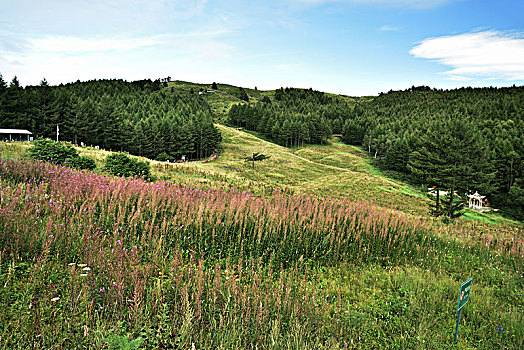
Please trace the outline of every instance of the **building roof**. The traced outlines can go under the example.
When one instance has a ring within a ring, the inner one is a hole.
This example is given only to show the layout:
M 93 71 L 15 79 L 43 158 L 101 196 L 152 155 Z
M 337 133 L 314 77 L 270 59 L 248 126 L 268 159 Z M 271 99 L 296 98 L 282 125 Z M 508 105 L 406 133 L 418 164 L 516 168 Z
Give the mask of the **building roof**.
M 476 199 L 481 199 L 485 198 L 485 196 L 481 196 L 477 191 L 473 194 L 472 195 L 468 195 L 469 198 Z
M 32 135 L 32 133 L 30 131 L 22 129 L 0 129 L 0 134 L 19 134 Z

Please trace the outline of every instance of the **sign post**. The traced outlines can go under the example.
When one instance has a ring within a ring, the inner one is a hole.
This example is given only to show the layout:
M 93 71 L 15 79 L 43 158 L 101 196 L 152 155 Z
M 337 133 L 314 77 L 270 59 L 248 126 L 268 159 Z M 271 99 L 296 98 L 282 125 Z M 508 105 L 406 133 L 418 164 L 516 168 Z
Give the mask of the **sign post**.
M 458 315 L 457 320 L 455 333 L 454 338 L 454 343 L 456 344 L 459 326 L 461 315 L 461 311 L 463 307 L 469 300 L 469 299 L 471 288 L 473 277 L 471 277 L 471 278 L 461 284 L 459 292 L 457 311 L 458 311 Z

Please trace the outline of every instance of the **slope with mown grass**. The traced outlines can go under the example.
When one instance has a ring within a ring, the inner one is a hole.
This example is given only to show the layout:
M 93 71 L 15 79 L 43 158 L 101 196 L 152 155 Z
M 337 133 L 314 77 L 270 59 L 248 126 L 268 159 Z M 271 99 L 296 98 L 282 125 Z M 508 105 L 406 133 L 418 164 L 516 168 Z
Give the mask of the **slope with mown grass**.
M 346 198 L 354 201 L 372 200 L 379 205 L 401 210 L 412 213 L 422 214 L 427 211 L 428 201 L 423 196 L 407 195 L 402 191 L 407 185 L 374 174 L 358 148 L 342 144 L 335 139 L 328 145 L 312 145 L 297 149 L 289 149 L 264 140 L 250 133 L 221 125 L 217 125 L 223 136 L 222 148 L 220 156 L 217 160 L 207 163 L 198 162 L 186 165 L 204 172 L 223 175 L 241 182 L 245 180 L 250 182 L 254 187 L 258 183 L 289 188 L 296 192 L 311 193 L 328 197 Z M 271 156 L 270 159 L 255 164 L 255 170 L 250 165 L 244 162 L 244 158 L 258 152 Z M 383 188 L 394 190 L 384 192 Z

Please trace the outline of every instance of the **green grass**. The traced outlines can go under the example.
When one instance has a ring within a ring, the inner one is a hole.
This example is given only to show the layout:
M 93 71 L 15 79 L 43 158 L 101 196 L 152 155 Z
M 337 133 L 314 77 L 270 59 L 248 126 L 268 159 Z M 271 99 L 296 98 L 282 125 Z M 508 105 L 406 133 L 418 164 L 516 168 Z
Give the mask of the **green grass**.
M 272 188 L 284 188 L 292 191 L 352 200 L 372 200 L 378 205 L 417 215 L 427 215 L 430 201 L 420 189 L 396 178 L 376 167 L 374 159 L 368 156 L 366 151 L 359 147 L 343 144 L 339 137 L 335 137 L 326 145 L 308 145 L 291 149 L 277 145 L 255 131 L 240 130 L 217 124 L 223 136 L 221 155 L 213 162 L 194 162 L 182 164 L 168 164 L 139 157 L 135 158 L 150 161 L 152 175 L 157 179 L 178 182 L 207 187 L 223 185 L 244 189 L 256 194 L 261 194 Z M 495 224 L 506 224 L 517 225 L 522 224 L 496 213 L 480 213 L 468 210 L 463 217 L 464 219 Z M 93 158 L 100 170 L 110 152 L 89 147 L 76 147 L 80 155 Z M 20 158 L 31 144 L 27 142 L 23 143 L 0 143 L 0 149 Z M 254 171 L 243 159 L 256 151 L 272 156 L 269 160 L 256 163 Z M 197 84 L 176 82 L 171 84 L 180 84 L 180 89 L 201 86 Z M 232 93 L 235 87 L 229 87 Z
M 415 214 L 423 214 L 427 212 L 428 200 L 423 197 L 414 197 L 405 193 L 410 191 L 408 186 L 402 183 L 388 179 L 374 173 L 365 156 L 357 147 L 337 143 L 335 139 L 327 145 L 308 145 L 304 147 L 292 149 L 280 146 L 257 137 L 256 133 L 236 130 L 222 125 L 218 126 L 224 138 L 221 155 L 216 161 L 208 163 L 199 163 L 187 165 L 201 170 L 226 176 L 236 180 L 289 188 L 296 192 L 306 192 L 324 196 L 341 197 L 351 200 L 373 200 L 379 205 L 396 209 Z M 254 170 L 242 159 L 256 151 L 272 157 L 268 160 L 257 163 Z M 385 192 L 377 187 L 392 188 L 394 192 Z M 228 171 L 232 168 L 237 170 L 233 172 Z
M 223 348 L 333 349 L 348 348 L 371 349 L 496 348 L 521 349 L 524 345 L 523 251 L 521 230 L 506 222 L 481 223 L 459 219 L 449 226 L 437 220 L 380 209 L 373 205 L 344 203 L 347 191 L 381 204 L 395 198 L 396 207 L 417 213 L 416 202 L 425 210 L 426 199 L 417 196 L 417 190 L 372 173 L 368 158 L 357 148 L 336 143 L 288 150 L 238 130 L 220 126 L 224 136 L 223 152 L 217 161 L 170 165 L 152 161 L 156 176 L 191 185 L 215 187 L 210 193 L 181 186 L 170 189 L 157 184 L 101 178 L 91 174 L 76 175 L 56 168 L 14 163 L 0 172 L 0 243 L 0 348 L 106 348 L 111 344 L 125 346 L 142 342 L 149 348 Z M 272 185 L 325 197 L 326 188 L 343 200 L 309 199 L 278 192 L 260 199 L 238 191 L 227 192 L 221 182 L 253 192 L 259 187 Z M 452 344 L 459 284 L 473 275 L 474 279 L 470 302 L 464 308 L 457 347 Z M 256 165 L 254 172 L 242 159 L 252 152 L 262 152 L 273 157 Z M 1 153 L 12 151 L 13 158 L 22 158 L 26 144 L 0 144 Z M 100 165 L 109 152 L 81 147 L 80 154 L 93 156 Z M 38 174 L 39 183 L 29 180 L 23 174 Z M 81 266 L 70 263 L 87 263 L 90 269 L 85 273 Z
M 508 224 L 513 225 L 519 225 L 523 224 L 520 221 L 511 219 L 501 215 L 496 212 L 480 212 L 468 209 L 467 209 L 462 217 L 462 218 L 475 221 L 500 225 Z
M 161 182 L 150 185 L 134 181 L 109 180 L 116 188 L 109 192 L 109 185 L 92 174 L 63 181 L 54 168 L 29 186 L 18 176 L 0 173 L 0 286 L 0 348 L 97 348 L 143 346 L 151 348 L 194 348 L 354 349 L 522 349 L 524 345 L 524 277 L 521 223 L 490 213 L 467 211 L 463 219 L 449 224 L 427 217 L 429 201 L 426 194 L 376 167 L 375 162 L 363 148 L 345 145 L 336 136 L 326 145 L 308 145 L 291 149 L 277 145 L 255 133 L 217 125 L 223 136 L 221 155 L 216 161 L 173 164 L 151 161 L 152 174 L 159 180 L 181 183 L 182 199 L 172 192 L 168 197 Z M 220 120 L 224 120 L 231 105 L 240 102 L 237 87 L 220 84 L 216 94 L 202 94 Z M 456 316 L 457 293 L 460 283 L 474 276 L 470 301 L 463 310 L 457 346 L 452 345 Z M 21 160 L 30 143 L 0 143 L 1 155 Z M 100 169 L 110 152 L 91 148 L 77 148 L 81 155 L 93 158 Z M 168 85 L 179 94 L 212 86 L 176 81 Z M 243 159 L 255 152 L 271 155 L 270 159 L 257 163 L 254 170 Z M 253 101 L 275 92 L 245 89 Z M 69 263 L 89 263 L 90 271 L 84 277 L 82 268 Z M 354 209 L 358 223 L 349 225 L 354 215 L 339 203 Z M 340 96 L 352 104 L 355 98 Z M 132 253 L 121 251 L 120 243 Z M 305 198 L 289 193 L 303 193 Z

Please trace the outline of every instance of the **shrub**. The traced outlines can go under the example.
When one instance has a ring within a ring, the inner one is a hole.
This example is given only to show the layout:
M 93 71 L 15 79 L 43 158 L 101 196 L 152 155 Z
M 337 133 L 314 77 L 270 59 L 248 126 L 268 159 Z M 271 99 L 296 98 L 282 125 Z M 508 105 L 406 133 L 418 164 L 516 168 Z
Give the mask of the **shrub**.
M 161 152 L 161 153 L 157 155 L 156 160 L 159 161 L 167 161 L 172 159 L 174 157 L 169 156 L 166 152 Z
M 68 164 L 67 165 L 74 168 L 79 169 L 93 170 L 96 169 L 96 164 L 94 160 L 88 157 L 84 156 L 78 156 L 76 157 L 70 158 L 67 160 Z
M 77 151 L 73 148 L 71 144 L 67 143 L 63 143 L 59 142 L 47 138 L 45 139 L 38 139 L 34 141 L 33 146 L 29 150 L 29 156 L 34 159 L 43 160 L 47 161 L 61 164 L 65 164 L 67 160 L 73 158 L 78 157 Z
M 93 159 L 83 156 L 79 156 L 76 150 L 71 144 L 54 141 L 47 138 L 45 139 L 38 139 L 34 141 L 33 146 L 29 150 L 29 156 L 34 159 L 42 160 L 60 164 L 79 169 L 95 170 L 96 164 Z
M 126 153 L 114 153 L 107 157 L 107 158 L 103 169 L 113 175 L 129 177 L 132 176 L 137 176 L 141 177 L 150 178 L 150 174 L 149 163 L 144 161 L 140 161 L 134 158 L 129 157 Z

